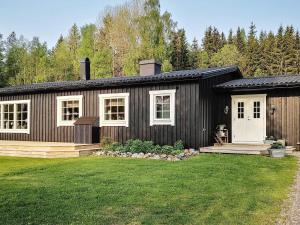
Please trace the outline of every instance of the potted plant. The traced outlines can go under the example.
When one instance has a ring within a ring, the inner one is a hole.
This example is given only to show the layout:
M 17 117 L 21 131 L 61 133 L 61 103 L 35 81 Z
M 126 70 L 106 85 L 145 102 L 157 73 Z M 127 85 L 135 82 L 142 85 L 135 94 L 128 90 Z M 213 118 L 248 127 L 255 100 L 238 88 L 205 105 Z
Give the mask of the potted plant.
M 282 143 L 278 142 L 274 142 L 271 146 L 270 150 L 269 148 L 269 153 L 271 157 L 277 158 L 281 158 L 285 156 L 285 148 Z
M 267 136 L 264 141 L 264 144 L 270 144 L 271 145 L 276 141 L 275 137 L 271 136 L 267 137 L 269 136 Z

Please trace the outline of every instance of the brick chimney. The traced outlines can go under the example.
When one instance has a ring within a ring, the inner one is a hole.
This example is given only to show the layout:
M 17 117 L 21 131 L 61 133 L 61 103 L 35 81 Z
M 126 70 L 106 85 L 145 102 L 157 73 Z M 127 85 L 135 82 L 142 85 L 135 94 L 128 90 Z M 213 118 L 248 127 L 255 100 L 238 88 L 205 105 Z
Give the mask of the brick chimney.
M 80 63 L 80 80 L 90 80 L 90 62 L 89 58 L 85 58 L 81 60 Z
M 161 64 L 157 61 L 153 59 L 149 60 L 144 60 L 140 61 L 139 66 L 140 64 L 140 76 L 146 76 L 160 74 L 161 72 Z

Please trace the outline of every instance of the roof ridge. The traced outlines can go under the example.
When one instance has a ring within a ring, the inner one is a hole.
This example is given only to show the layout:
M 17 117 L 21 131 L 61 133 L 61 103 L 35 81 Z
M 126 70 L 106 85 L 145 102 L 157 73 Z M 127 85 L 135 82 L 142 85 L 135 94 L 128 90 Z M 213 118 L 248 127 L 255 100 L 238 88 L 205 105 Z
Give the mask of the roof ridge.
M 291 77 L 300 76 L 300 74 L 289 74 L 291 75 L 287 74 L 283 74 L 285 75 L 272 75 L 264 76 L 250 77 L 245 77 L 241 79 L 254 79 L 269 78 L 284 77 Z

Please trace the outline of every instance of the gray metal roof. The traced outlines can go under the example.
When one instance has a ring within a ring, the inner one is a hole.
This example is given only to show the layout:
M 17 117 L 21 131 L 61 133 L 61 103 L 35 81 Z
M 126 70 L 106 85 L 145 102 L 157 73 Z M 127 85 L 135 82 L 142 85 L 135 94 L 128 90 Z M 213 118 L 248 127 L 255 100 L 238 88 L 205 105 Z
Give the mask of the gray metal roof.
M 120 77 L 106 78 L 90 80 L 68 81 L 54 82 L 42 83 L 38 83 L 27 85 L 6 87 L 4 88 L 0 88 L 0 95 L 4 95 L 25 93 L 44 92 L 53 91 L 76 90 L 111 87 L 114 86 L 126 86 L 139 84 L 156 83 L 173 82 L 175 81 L 190 80 L 202 78 L 207 78 L 213 76 L 221 75 L 233 72 L 237 72 L 242 76 L 238 67 L 236 66 L 230 66 L 228 67 L 224 67 L 192 70 L 176 71 L 154 75 L 148 76 L 134 76 Z
M 228 82 L 221 84 L 217 85 L 216 88 L 221 89 L 237 89 L 235 90 L 242 89 L 261 89 L 265 88 L 269 89 L 280 88 L 292 87 L 296 87 L 300 86 L 300 75 L 282 75 L 280 76 L 273 76 L 261 77 L 247 78 L 232 80 Z

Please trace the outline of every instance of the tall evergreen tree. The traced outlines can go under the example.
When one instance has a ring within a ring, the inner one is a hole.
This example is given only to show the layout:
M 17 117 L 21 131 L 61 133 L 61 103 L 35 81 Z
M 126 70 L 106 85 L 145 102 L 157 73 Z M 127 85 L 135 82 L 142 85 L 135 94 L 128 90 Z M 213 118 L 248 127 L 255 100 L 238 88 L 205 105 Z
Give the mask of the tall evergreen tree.
M 287 74 L 293 74 L 297 73 L 297 62 L 296 57 L 297 53 L 296 48 L 296 41 L 295 32 L 293 26 L 287 26 L 283 36 L 284 42 L 284 46 L 283 50 L 284 56 L 284 73 Z
M 199 59 L 200 51 L 197 39 L 195 38 L 194 37 L 192 44 L 190 48 L 189 55 L 189 62 L 190 68 L 195 69 L 199 67 Z
M 259 52 L 259 44 L 257 39 L 256 36 L 257 31 L 256 30 L 256 25 L 255 27 L 254 23 L 251 23 L 249 32 L 247 40 L 246 57 L 248 66 L 247 67 L 245 71 L 246 74 L 250 76 L 254 76 L 254 75 L 259 68 L 260 57 Z
M 180 29 L 176 32 L 174 32 L 173 37 L 171 43 L 171 63 L 174 71 L 175 70 L 180 70 L 187 69 L 190 67 L 189 66 L 188 45 L 186 40 L 185 31 L 184 29 Z
M 67 39 L 67 44 L 70 54 L 70 58 L 72 65 L 73 70 L 71 74 L 70 74 L 75 80 L 79 78 L 79 63 L 78 63 L 80 59 L 79 57 L 79 53 L 80 37 L 80 32 L 78 26 L 75 24 L 74 23 L 70 30 Z
M 230 45 L 234 43 L 233 36 L 233 32 L 231 28 L 229 31 L 229 32 L 227 40 L 227 43 L 230 44 Z
M 299 31 L 297 31 L 295 37 L 295 42 L 296 48 L 295 46 L 296 54 L 296 66 L 297 70 L 296 73 L 299 74 L 300 74 L 300 38 Z
M 0 34 L 0 87 L 7 85 L 5 83 L 5 61 L 4 63 L 5 52 L 4 43 L 2 34 Z
M 239 27 L 237 29 L 236 36 L 234 38 L 234 44 L 235 44 L 237 48 L 240 53 L 244 53 L 246 44 L 246 40 L 245 31 Z

